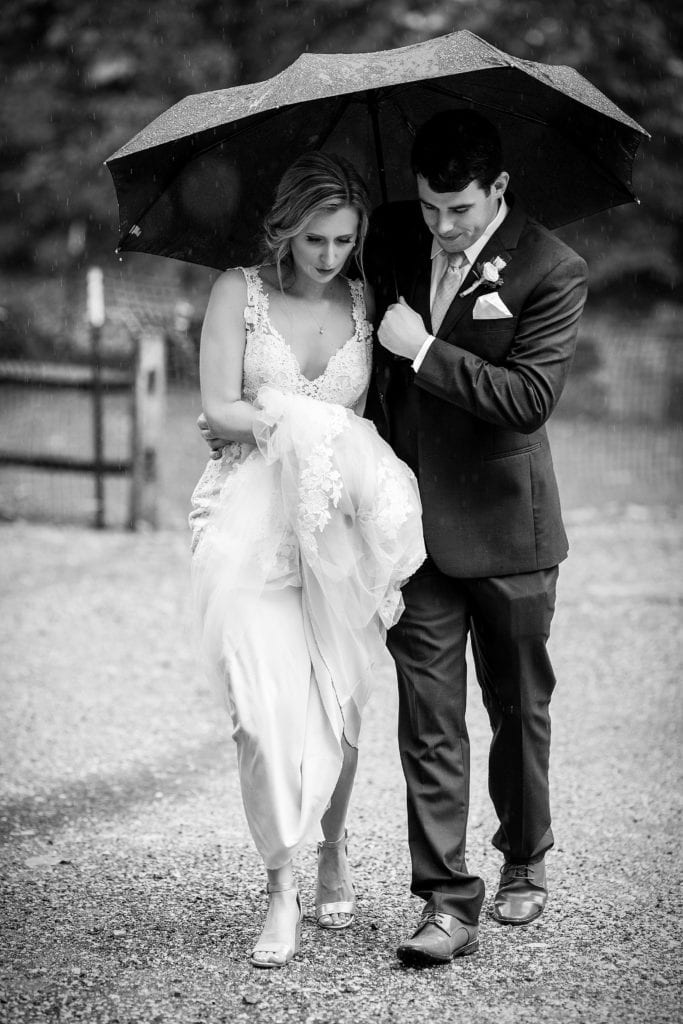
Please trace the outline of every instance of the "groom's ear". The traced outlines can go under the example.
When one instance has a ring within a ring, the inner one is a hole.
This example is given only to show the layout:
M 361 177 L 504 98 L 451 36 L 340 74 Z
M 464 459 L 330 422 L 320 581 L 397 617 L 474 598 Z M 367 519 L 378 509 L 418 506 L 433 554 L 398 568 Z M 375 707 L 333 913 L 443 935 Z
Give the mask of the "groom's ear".
M 493 193 L 496 198 L 501 198 L 504 194 L 509 183 L 509 174 L 505 171 L 501 171 L 500 173 L 494 181 L 491 187 Z

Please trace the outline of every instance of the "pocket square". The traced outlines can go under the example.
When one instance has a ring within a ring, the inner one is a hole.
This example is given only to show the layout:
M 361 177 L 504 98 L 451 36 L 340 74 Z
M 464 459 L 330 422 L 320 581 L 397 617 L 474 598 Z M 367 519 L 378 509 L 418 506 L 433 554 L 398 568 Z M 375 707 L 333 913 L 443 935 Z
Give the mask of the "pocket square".
M 497 292 L 491 292 L 491 293 L 479 296 L 476 301 L 472 313 L 473 319 L 488 319 L 511 318 L 513 315 L 502 300 Z

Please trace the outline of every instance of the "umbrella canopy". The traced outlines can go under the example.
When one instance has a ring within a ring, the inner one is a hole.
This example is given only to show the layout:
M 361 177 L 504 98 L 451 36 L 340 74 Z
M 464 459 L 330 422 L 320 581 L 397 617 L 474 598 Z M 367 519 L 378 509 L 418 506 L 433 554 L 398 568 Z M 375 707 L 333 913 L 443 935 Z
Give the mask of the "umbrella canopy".
M 416 127 L 440 110 L 452 108 L 476 109 L 496 124 L 501 134 L 512 189 L 532 216 L 552 228 L 636 199 L 631 187 L 632 164 L 645 131 L 572 68 L 524 61 L 504 53 L 466 30 L 413 45 L 375 53 L 305 54 L 279 74 L 263 82 L 189 96 L 158 117 L 106 161 L 115 185 L 120 212 L 120 251 L 139 251 L 181 259 L 221 269 L 257 259 L 262 218 L 272 201 L 275 187 L 285 168 L 304 151 L 320 149 L 348 157 L 365 177 L 375 202 L 414 197 L 416 188 L 410 168 L 410 151 Z

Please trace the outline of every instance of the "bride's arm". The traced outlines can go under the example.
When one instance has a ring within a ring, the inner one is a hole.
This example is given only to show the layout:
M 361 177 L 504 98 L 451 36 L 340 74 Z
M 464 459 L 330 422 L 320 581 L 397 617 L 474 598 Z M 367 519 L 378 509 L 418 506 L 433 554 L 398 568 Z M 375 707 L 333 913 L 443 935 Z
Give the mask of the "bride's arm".
M 204 416 L 213 435 L 224 440 L 254 443 L 253 426 L 255 415 L 253 406 L 242 399 L 243 362 L 246 339 L 244 312 L 247 299 L 246 283 L 240 270 L 228 270 L 217 279 L 212 288 L 202 327 L 199 364 L 201 393 Z

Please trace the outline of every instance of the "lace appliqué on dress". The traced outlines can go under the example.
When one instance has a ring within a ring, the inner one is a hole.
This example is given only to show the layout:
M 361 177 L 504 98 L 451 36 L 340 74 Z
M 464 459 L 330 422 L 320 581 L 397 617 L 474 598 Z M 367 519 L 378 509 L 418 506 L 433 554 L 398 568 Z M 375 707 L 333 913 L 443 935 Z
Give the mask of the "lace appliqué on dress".
M 377 469 L 378 495 L 375 519 L 383 535 L 388 539 L 395 540 L 401 526 L 406 522 L 408 515 L 414 513 L 414 504 L 407 501 L 405 481 L 405 473 L 398 472 L 395 464 L 391 464 L 388 459 L 382 459 L 379 463 Z
M 194 554 L 210 515 L 229 476 L 243 460 L 243 446 L 237 442 L 230 442 L 223 450 L 219 459 L 210 459 L 196 485 L 191 497 L 192 510 L 189 515 L 188 520 L 192 533 L 191 550 Z
M 332 440 L 340 434 L 348 422 L 344 409 L 334 409 L 329 423 L 321 440 L 314 448 L 305 460 L 300 476 L 300 500 L 297 517 L 300 543 L 309 557 L 315 557 L 318 550 L 315 533 L 323 531 L 331 518 L 330 506 L 337 509 L 343 490 L 342 478 L 339 470 L 333 467 L 333 451 L 331 445 Z

